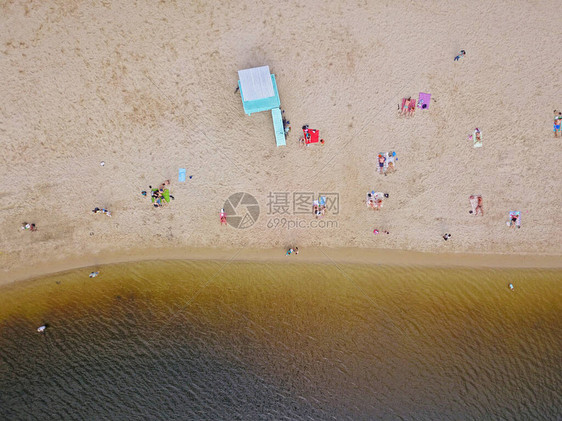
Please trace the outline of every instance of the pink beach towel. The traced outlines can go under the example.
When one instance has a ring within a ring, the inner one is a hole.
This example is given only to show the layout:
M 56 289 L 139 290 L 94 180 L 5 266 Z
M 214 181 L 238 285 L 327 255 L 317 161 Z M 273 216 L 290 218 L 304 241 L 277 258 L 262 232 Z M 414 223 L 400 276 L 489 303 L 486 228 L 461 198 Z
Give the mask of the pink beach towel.
M 425 109 L 429 109 L 430 102 L 431 98 L 431 94 L 421 92 L 419 93 L 418 108 Z

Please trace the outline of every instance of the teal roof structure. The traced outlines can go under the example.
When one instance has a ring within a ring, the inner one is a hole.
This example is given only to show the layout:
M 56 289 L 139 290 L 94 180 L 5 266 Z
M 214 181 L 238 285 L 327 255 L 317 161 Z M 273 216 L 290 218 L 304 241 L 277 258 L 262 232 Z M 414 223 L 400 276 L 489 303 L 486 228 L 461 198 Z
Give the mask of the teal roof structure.
M 238 71 L 239 77 L 238 82 L 244 110 L 246 114 L 250 115 L 257 112 L 266 111 L 271 110 L 280 106 L 280 100 L 275 79 L 275 75 L 270 74 L 269 66 L 257 67 Z

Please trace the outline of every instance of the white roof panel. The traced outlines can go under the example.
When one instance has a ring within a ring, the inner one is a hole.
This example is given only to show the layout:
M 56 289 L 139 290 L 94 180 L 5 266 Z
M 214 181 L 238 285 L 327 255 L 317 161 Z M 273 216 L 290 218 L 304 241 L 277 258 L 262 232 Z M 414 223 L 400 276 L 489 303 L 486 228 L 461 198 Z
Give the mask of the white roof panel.
M 238 71 L 241 88 L 244 97 L 244 101 L 251 101 L 273 97 L 275 94 L 270 73 L 269 66 L 262 66 Z

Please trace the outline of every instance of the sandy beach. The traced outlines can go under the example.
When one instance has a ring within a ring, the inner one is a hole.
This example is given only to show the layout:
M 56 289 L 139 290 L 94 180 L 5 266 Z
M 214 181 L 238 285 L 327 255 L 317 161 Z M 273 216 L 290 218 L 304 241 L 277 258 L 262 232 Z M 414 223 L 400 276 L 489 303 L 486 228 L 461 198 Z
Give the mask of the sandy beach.
M 516 263 L 521 255 L 529 258 L 524 265 L 562 267 L 562 228 L 560 222 L 562 139 L 552 136 L 552 111 L 562 109 L 562 82 L 555 44 L 562 36 L 562 15 L 557 1 L 530 2 L 480 1 L 453 5 L 447 1 L 346 2 L 243 2 L 41 2 L 2 1 L 0 17 L 0 164 L 0 282 L 4 283 L 61 269 L 138 258 L 188 258 L 230 259 L 267 248 L 264 257 L 298 244 L 303 256 L 323 256 L 313 249 L 322 248 L 328 256 L 353 261 L 354 249 L 367 249 L 362 256 L 395 252 L 396 263 L 409 260 L 407 252 L 432 253 L 436 263 L 452 264 L 457 256 L 486 255 L 483 265 Z M 282 106 L 292 127 L 285 147 L 276 148 L 270 112 L 245 116 L 237 86 L 238 70 L 267 65 L 276 76 Z M 322 227 L 308 214 L 277 213 L 270 199 L 284 193 L 292 200 L 297 193 L 337 194 L 339 207 L 325 215 Z M 228 198 L 239 191 L 254 195 L 260 206 L 260 218 L 247 230 L 220 225 L 219 212 Z M 431 107 L 408 118 L 398 116 L 397 106 L 403 97 L 416 96 L 421 92 L 432 93 Z M 156 210 L 141 192 L 170 178 L 173 202 Z M 397 172 L 385 176 L 377 173 L 378 152 L 397 151 Z M 305 123 L 319 130 L 326 145 L 301 148 L 298 141 Z M 365 208 L 365 193 L 372 190 L 390 194 L 379 212 Z M 469 195 L 483 195 L 484 217 L 470 215 Z M 475 149 L 468 138 L 476 126 L 483 132 L 484 147 Z M 521 229 L 506 227 L 509 211 L 521 211 Z M 90 212 L 97 206 L 111 209 L 112 218 Z M 21 222 L 37 223 L 38 232 L 22 231 Z M 185 168 L 191 179 L 178 183 L 178 168 Z M 468 53 L 457 62 L 452 60 L 462 48 Z M 291 230 L 289 221 L 305 221 Z M 373 236 L 373 228 L 391 232 Z

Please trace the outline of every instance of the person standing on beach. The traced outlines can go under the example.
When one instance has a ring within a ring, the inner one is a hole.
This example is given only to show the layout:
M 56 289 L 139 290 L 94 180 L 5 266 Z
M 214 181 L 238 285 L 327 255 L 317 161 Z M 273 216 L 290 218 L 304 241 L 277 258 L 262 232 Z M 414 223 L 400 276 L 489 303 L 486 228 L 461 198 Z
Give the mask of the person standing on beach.
M 465 50 L 461 50 L 459 54 L 454 58 L 454 61 L 457 61 L 466 54 Z
M 562 113 L 562 112 L 558 112 L 557 110 L 554 110 L 554 127 L 553 132 L 554 130 L 554 136 L 557 137 L 561 133 Z

